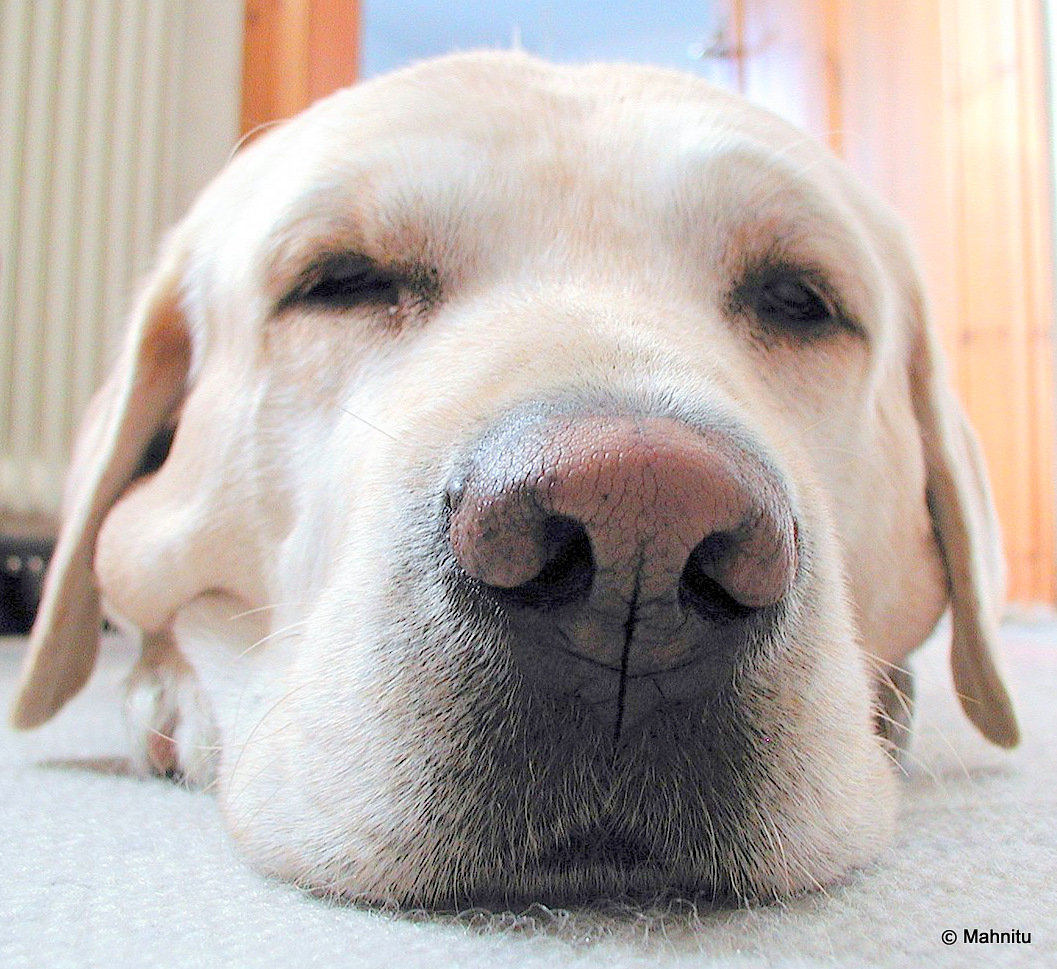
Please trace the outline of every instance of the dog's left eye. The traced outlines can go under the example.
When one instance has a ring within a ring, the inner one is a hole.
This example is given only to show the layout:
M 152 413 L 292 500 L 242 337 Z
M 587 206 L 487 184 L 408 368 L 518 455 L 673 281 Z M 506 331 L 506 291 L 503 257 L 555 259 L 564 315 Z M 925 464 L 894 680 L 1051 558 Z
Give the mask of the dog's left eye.
M 781 270 L 767 273 L 755 279 L 745 287 L 738 301 L 750 309 L 762 323 L 771 328 L 803 332 L 814 332 L 838 321 L 839 315 L 831 303 L 812 282 L 796 272 Z
M 279 309 L 283 310 L 295 304 L 319 309 L 347 310 L 359 307 L 385 307 L 398 305 L 406 282 L 401 276 L 378 265 L 368 258 L 356 255 L 329 256 L 309 269 L 290 293 L 280 302 Z

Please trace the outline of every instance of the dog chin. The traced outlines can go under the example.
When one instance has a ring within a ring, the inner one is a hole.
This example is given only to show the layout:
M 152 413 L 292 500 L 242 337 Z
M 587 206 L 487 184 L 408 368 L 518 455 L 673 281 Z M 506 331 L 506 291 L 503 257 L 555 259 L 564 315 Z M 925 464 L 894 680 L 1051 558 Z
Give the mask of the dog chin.
M 281 873 L 319 894 L 372 905 L 423 906 L 443 912 L 479 907 L 497 911 L 522 908 L 534 903 L 555 906 L 622 904 L 648 905 L 662 899 L 685 899 L 711 908 L 771 902 L 832 885 L 877 858 L 892 834 L 895 798 L 891 778 L 874 779 L 872 800 L 860 800 L 849 814 L 826 812 L 813 790 L 779 791 L 790 777 L 737 777 L 734 784 L 767 788 L 770 797 L 762 801 L 742 800 L 730 809 L 708 799 L 707 785 L 695 786 L 688 777 L 647 770 L 636 772 L 617 785 L 626 801 L 635 792 L 641 803 L 626 806 L 625 823 L 593 821 L 570 824 L 570 815 L 589 813 L 582 806 L 519 819 L 482 791 L 449 793 L 454 800 L 478 804 L 476 823 L 461 831 L 422 831 L 418 859 L 409 866 L 406 839 L 370 859 L 348 856 L 348 838 L 336 836 L 325 868 L 306 868 L 298 858 Z M 515 780 L 507 793 L 524 814 L 561 798 L 555 788 L 526 787 Z M 435 803 L 446 801 L 445 794 L 434 791 Z

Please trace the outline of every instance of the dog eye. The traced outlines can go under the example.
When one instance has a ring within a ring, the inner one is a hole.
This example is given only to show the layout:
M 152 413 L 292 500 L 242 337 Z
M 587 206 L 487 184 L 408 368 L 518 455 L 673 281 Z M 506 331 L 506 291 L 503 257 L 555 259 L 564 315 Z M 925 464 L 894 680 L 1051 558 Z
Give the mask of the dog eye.
M 777 272 L 764 277 L 751 286 L 746 302 L 761 322 L 770 327 L 800 331 L 813 331 L 835 322 L 838 316 L 831 304 L 811 282 L 792 272 Z
M 328 257 L 310 268 L 290 293 L 283 299 L 278 307 L 280 311 L 294 305 L 342 311 L 360 307 L 385 307 L 399 305 L 405 282 L 400 276 L 379 266 L 368 258 L 355 255 L 339 255 Z

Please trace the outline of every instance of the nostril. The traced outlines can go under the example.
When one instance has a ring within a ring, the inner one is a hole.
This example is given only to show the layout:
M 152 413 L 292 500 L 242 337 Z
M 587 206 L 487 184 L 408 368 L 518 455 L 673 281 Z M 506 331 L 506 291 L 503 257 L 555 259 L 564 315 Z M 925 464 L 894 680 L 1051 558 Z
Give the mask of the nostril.
M 679 602 L 685 610 L 692 611 L 708 621 L 722 623 L 745 619 L 754 612 L 753 607 L 743 604 L 733 597 L 714 576 L 716 565 L 727 557 L 736 543 L 734 536 L 727 532 L 716 532 L 697 545 L 691 553 L 680 577 L 679 590 Z
M 556 515 L 545 518 L 540 527 L 540 538 L 544 553 L 543 565 L 535 576 L 517 587 L 496 589 L 508 602 L 519 606 L 541 610 L 552 609 L 587 596 L 594 578 L 595 565 L 588 533 L 580 521 L 564 516 Z
M 446 512 L 450 515 L 454 513 L 458 508 L 463 498 L 466 487 L 466 480 L 464 476 L 460 475 L 458 477 L 454 477 L 449 480 L 444 492 L 444 497 Z

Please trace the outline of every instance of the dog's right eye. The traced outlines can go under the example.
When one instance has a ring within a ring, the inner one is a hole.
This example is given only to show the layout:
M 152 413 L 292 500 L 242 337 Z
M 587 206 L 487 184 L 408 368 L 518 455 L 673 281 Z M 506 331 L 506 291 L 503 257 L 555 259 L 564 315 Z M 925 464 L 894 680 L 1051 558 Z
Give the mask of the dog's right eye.
M 357 255 L 340 254 L 329 256 L 311 266 L 292 289 L 280 302 L 276 310 L 280 312 L 294 306 L 341 311 L 357 308 L 397 307 L 407 282 L 400 275 L 382 267 L 366 257 Z

